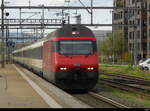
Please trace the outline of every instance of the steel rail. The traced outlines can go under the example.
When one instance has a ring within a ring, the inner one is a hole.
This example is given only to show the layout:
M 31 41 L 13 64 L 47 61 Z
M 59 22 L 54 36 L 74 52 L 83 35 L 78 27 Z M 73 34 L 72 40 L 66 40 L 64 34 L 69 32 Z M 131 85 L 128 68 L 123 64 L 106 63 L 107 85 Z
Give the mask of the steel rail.
M 94 92 L 89 92 L 90 95 L 98 99 L 111 105 L 117 108 L 129 108 L 129 107 L 115 101 L 106 97 L 99 94 L 93 93 Z
M 126 84 L 121 83 L 114 81 L 106 79 L 100 79 L 100 82 L 112 87 L 122 90 L 130 92 L 134 92 L 139 94 L 150 98 L 150 93 L 149 95 L 150 89 L 141 88 L 139 87 L 133 86 Z
M 150 92 L 150 89 L 141 87 L 138 87 L 126 84 L 112 80 L 108 79 L 99 79 L 102 81 L 106 81 L 114 84 L 121 85 L 125 87 L 129 87 L 136 90 L 141 91 L 145 91 L 143 92 L 147 91 L 145 92 Z
M 132 81 L 138 84 L 145 85 L 150 85 L 150 80 L 145 79 L 143 78 L 132 76 L 121 74 L 117 74 L 116 76 L 116 74 L 102 73 L 100 73 L 104 75 L 113 77 L 123 79 L 121 80 Z

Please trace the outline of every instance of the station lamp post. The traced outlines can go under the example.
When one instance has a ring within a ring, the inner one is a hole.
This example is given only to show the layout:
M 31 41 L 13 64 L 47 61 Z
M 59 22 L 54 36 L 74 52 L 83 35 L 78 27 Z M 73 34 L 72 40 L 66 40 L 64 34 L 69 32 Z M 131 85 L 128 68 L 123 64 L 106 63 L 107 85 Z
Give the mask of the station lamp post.
M 9 16 L 9 13 L 8 12 L 4 13 L 4 11 L 5 5 L 3 4 L 7 4 L 10 2 L 6 2 L 3 0 L 1 0 L 1 20 L 2 18 L 1 22 L 1 26 L 2 36 L 1 34 L 2 44 L 1 42 L 2 46 L 1 44 L 2 48 L 1 63 L 1 67 L 4 68 L 5 68 L 5 49 L 6 43 L 5 45 L 4 31 L 4 14 L 6 14 L 6 16 Z
M 1 39 L 2 37 L 2 57 L 1 60 L 2 58 L 1 63 L 1 67 L 4 68 L 5 68 L 5 49 L 4 36 L 4 0 L 2 0 L 1 5 L 1 16 L 2 20 L 1 25 L 2 35 Z
M 6 25 L 6 41 L 5 39 L 6 45 L 6 49 L 5 47 L 6 51 L 6 55 L 5 53 L 6 57 L 6 63 L 8 63 L 8 56 L 10 52 L 9 51 L 9 46 L 7 46 L 7 42 L 10 42 L 8 41 L 9 35 L 9 27 L 10 26 Z M 5 24 L 9 24 L 9 21 L 7 21 L 7 16 L 8 18 L 9 14 L 8 12 L 5 12 L 5 19 L 7 23 Z

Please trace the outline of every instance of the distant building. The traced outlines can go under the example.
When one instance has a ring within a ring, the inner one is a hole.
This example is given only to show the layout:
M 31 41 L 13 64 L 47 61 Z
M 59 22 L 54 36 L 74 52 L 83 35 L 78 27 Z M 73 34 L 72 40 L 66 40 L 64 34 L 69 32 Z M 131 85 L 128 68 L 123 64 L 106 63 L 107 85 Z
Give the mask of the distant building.
M 147 15 L 147 49 L 148 55 L 150 58 L 150 11 Z M 150 9 L 150 0 L 147 0 L 147 9 Z
M 150 0 L 114 0 L 114 7 L 137 7 L 143 9 L 143 10 L 128 10 L 116 9 L 113 10 L 113 23 L 116 24 L 130 24 L 132 25 L 137 24 L 137 27 L 113 27 L 113 31 L 114 31 L 118 29 L 124 30 L 123 31 L 125 35 L 124 37 L 127 42 L 126 46 L 128 47 L 128 51 L 132 52 L 133 51 L 135 47 L 138 49 L 138 57 L 139 59 L 148 57 L 149 55 L 150 57 L 150 13 L 149 11 L 145 11 L 144 9 L 150 9 Z M 135 37 L 137 37 L 137 45 L 136 47 L 134 43 L 135 43 Z
M 107 34 L 113 32 L 110 30 L 93 30 L 93 32 L 96 37 L 98 42 L 102 42 L 103 41 L 107 38 Z

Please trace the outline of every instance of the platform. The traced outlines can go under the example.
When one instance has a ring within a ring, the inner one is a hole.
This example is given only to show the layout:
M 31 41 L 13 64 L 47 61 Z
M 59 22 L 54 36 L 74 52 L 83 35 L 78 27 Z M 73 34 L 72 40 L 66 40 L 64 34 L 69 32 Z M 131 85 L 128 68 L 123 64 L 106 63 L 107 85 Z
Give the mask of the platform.
M 35 75 L 31 72 L 19 66 L 17 66 L 13 64 L 14 65 L 6 65 L 6 67 L 4 69 L 0 68 L 0 108 L 89 108 L 89 106 L 85 104 L 80 101 L 76 100 L 75 98 L 61 90 L 39 77 Z
M 0 100 L 0 108 L 47 108 L 49 107 L 44 101 L 34 90 L 21 76 L 14 68 L 12 65 L 6 65 L 6 67 L 4 69 L 0 68 Z

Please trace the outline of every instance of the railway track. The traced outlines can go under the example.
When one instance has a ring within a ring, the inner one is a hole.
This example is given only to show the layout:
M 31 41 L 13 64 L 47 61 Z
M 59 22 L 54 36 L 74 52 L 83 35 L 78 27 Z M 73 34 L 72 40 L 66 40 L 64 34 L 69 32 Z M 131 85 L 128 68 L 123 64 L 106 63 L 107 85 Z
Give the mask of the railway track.
M 150 86 L 150 80 L 145 79 L 138 77 L 132 76 L 121 74 L 110 74 L 102 72 L 99 74 L 107 75 L 105 76 L 113 77 L 114 80 L 118 80 L 119 82 L 119 80 L 124 82 L 136 84 L 142 85 L 146 85 Z
M 139 94 L 150 98 L 150 85 L 149 87 L 147 86 L 148 87 L 145 86 L 133 84 L 126 84 L 116 81 L 109 79 L 100 79 L 100 83 L 102 83 L 112 87 L 116 88 L 130 92 L 134 92 Z
M 116 108 L 129 108 L 129 107 L 117 102 L 102 95 L 91 92 L 89 92 L 90 95 L 99 100 L 111 105 L 115 107 Z
M 91 92 L 87 93 L 89 94 L 73 94 L 74 97 L 80 100 L 85 103 L 94 108 L 130 108 L 128 106 L 124 105 L 113 100 L 97 93 Z

